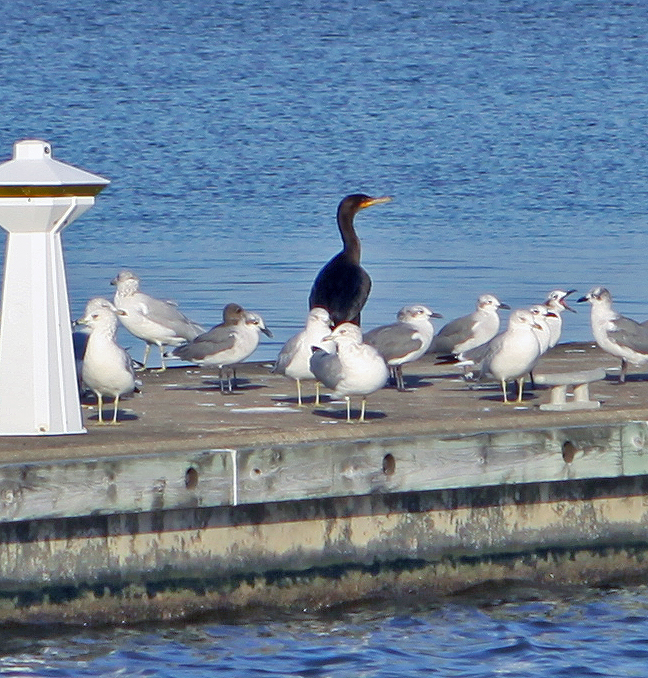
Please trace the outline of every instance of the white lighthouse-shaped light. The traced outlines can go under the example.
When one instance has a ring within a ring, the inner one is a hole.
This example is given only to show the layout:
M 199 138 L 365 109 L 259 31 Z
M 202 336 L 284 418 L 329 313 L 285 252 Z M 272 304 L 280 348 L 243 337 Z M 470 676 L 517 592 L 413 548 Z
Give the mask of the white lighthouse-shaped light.
M 0 226 L 8 232 L 5 257 L 0 326 L 0 435 L 48 435 L 84 433 L 78 389 L 60 231 L 93 206 L 96 196 L 110 181 L 53 159 L 50 144 L 39 140 L 25 140 L 14 143 L 13 159 L 0 164 Z

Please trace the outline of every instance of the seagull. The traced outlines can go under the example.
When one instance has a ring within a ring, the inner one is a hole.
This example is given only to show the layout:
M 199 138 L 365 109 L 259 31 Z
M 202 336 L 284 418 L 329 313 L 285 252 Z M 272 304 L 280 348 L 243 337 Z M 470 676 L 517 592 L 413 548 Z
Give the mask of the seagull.
M 81 388 L 81 373 L 86 349 L 90 332 L 90 328 L 82 322 L 83 318 L 90 316 L 96 310 L 100 308 L 107 308 L 117 314 L 117 309 L 108 299 L 98 297 L 88 300 L 82 316 L 72 323 L 72 334 L 74 353 L 78 379 L 80 388 Z
M 538 342 L 540 349 L 540 355 L 544 354 L 551 346 L 551 322 L 555 320 L 557 316 L 544 304 L 536 304 L 528 308 L 534 318 L 535 322 L 540 328 L 532 330 Z M 529 377 L 532 388 L 535 388 L 534 378 L 532 369 L 529 373 Z
M 397 315 L 398 322 L 373 329 L 364 335 L 364 342 L 376 348 L 386 362 L 396 382 L 397 389 L 401 392 L 405 390 L 402 372 L 402 365 L 417 360 L 427 351 L 433 339 L 434 329 L 431 319 L 443 317 L 422 304 L 403 306 Z
M 360 312 L 365 304 L 371 288 L 371 279 L 366 271 L 360 266 L 361 244 L 354 228 L 354 218 L 358 211 L 370 206 L 391 201 L 390 197 L 373 198 L 363 194 L 352 194 L 344 198 L 339 204 L 337 212 L 337 222 L 344 248 L 320 270 L 313 284 L 309 297 L 309 308 L 322 307 L 328 311 L 335 326 L 348 321 L 360 325 Z
M 281 349 L 272 371 L 295 380 L 297 389 L 298 406 L 302 407 L 302 398 L 301 381 L 306 380 L 316 380 L 310 368 L 310 361 L 313 346 L 319 347 L 323 338 L 331 333 L 331 319 L 327 310 L 316 306 L 309 312 L 304 329 L 290 338 Z M 319 405 L 319 382 L 316 382 L 316 395 L 315 404 Z
M 500 319 L 498 313 L 499 309 L 510 309 L 510 305 L 500 302 L 493 294 L 483 294 L 478 298 L 475 311 L 468 315 L 453 320 L 441 328 L 434 338 L 428 352 L 440 355 L 458 355 L 486 343 L 498 333 L 500 325 Z
M 621 371 L 619 377 L 619 383 L 624 383 L 629 363 L 638 366 L 648 362 L 648 327 L 621 315 L 612 308 L 612 296 L 606 288 L 598 286 L 593 288 L 584 296 L 576 301 L 581 302 L 590 301 L 591 307 L 591 314 L 590 319 L 592 331 L 595 341 L 601 349 L 621 359 Z
M 571 308 L 566 301 L 567 296 L 574 293 L 577 290 L 573 289 L 566 291 L 558 289 L 550 292 L 546 300 L 543 305 L 547 307 L 554 315 L 547 318 L 550 333 L 549 348 L 553 348 L 558 342 L 560 338 L 562 329 L 562 318 L 561 314 L 565 310 L 576 313 L 575 309 Z
M 123 270 L 110 282 L 117 287 L 114 297 L 114 305 L 126 313 L 119 316 L 122 323 L 130 333 L 146 342 L 142 369 L 146 368 L 151 345 L 155 344 L 159 347 L 162 365 L 160 371 L 166 370 L 164 346 L 178 346 L 193 339 L 204 332 L 204 328 L 190 320 L 178 310 L 177 305 L 172 302 L 156 299 L 140 291 L 140 278 L 131 271 Z
M 540 329 L 534 328 L 534 332 L 540 348 L 540 353 L 543 354 L 550 348 L 551 332 L 550 319 L 552 320 L 557 316 L 543 304 L 535 304 L 528 309 L 534 318 L 536 324 Z
M 132 393 L 135 389 L 136 383 L 131 357 L 124 349 L 117 344 L 116 338 L 118 323 L 117 315 L 123 312 L 98 304 L 90 307 L 90 313 L 84 316 L 76 322 L 86 325 L 90 331 L 83 360 L 82 379 L 86 386 L 96 394 L 98 402 L 98 422 L 103 425 L 103 396 L 114 397 L 114 406 L 112 424 L 117 424 L 118 409 L 120 396 Z
M 353 323 L 343 323 L 332 330 L 334 331 L 322 340 L 335 343 L 336 351 L 332 354 L 320 349 L 315 349 L 310 361 L 311 370 L 317 379 L 333 391 L 334 397 L 342 397 L 346 400 L 347 410 L 347 422 L 351 421 L 350 396 L 355 395 L 362 395 L 362 401 L 359 422 L 365 422 L 366 397 L 382 388 L 387 382 L 389 374 L 385 361 L 375 348 L 363 343 L 361 329 Z
M 519 309 L 512 312 L 507 329 L 492 340 L 481 365 L 479 378 L 482 379 L 490 375 L 500 382 L 503 393 L 503 401 L 507 404 L 507 381 L 515 379 L 518 383 L 518 395 L 517 402 L 522 402 L 522 397 L 524 378 L 533 368 L 541 354 L 539 343 L 533 330 L 541 330 L 541 326 L 535 322 L 533 315 L 528 310 Z
M 219 367 L 220 391 L 224 394 L 223 368 L 231 366 L 244 360 L 250 356 L 258 346 L 261 331 L 269 337 L 273 336 L 259 314 L 244 310 L 239 304 L 230 303 L 223 310 L 223 323 L 213 327 L 208 331 L 199 335 L 189 342 L 181 346 L 175 348 L 172 354 L 184 360 L 200 365 L 215 366 Z M 228 391 L 232 392 L 231 379 L 228 377 Z

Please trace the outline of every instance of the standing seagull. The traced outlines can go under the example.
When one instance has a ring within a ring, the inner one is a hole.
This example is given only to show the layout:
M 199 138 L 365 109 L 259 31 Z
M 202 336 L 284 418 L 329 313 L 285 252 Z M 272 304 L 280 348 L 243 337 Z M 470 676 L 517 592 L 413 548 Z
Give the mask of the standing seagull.
M 480 378 L 484 378 L 490 375 L 500 382 L 503 393 L 503 399 L 505 403 L 509 402 L 507 396 L 507 381 L 514 379 L 518 381 L 518 394 L 517 403 L 522 401 L 524 378 L 533 368 L 541 354 L 539 343 L 533 331 L 542 329 L 534 320 L 533 316 L 528 310 L 520 309 L 512 312 L 506 330 L 491 340 L 488 351 L 485 356 L 480 369 Z
M 489 341 L 498 333 L 500 325 L 499 309 L 511 309 L 508 305 L 501 302 L 493 294 L 483 294 L 478 298 L 475 311 L 468 315 L 453 320 L 441 328 L 433 340 L 428 352 L 440 355 L 456 355 L 468 351 Z
M 532 315 L 536 324 L 540 329 L 534 329 L 534 333 L 538 342 L 540 349 L 540 353 L 543 354 L 550 348 L 551 332 L 550 320 L 554 320 L 555 314 L 551 311 L 543 304 L 535 304 L 528 309 Z
M 375 347 L 385 360 L 396 382 L 397 389 L 401 392 L 405 390 L 402 372 L 402 365 L 417 360 L 426 352 L 432 341 L 434 333 L 434 329 L 431 318 L 441 318 L 441 315 L 432 311 L 424 305 L 409 305 L 402 308 L 397 315 L 397 323 L 376 328 L 370 331 L 364 335 L 364 342 Z
M 343 323 L 337 327 L 323 341 L 332 341 L 337 348 L 333 354 L 320 349 L 315 349 L 310 361 L 311 370 L 317 379 L 333 391 L 334 397 L 342 397 L 346 400 L 347 410 L 347 422 L 351 422 L 351 412 L 350 395 L 362 395 L 362 401 L 359 422 L 365 422 L 366 399 L 368 395 L 382 388 L 387 382 L 389 375 L 387 365 L 376 349 L 362 342 L 362 334 L 359 327 L 351 323 Z
M 327 263 L 318 274 L 312 286 L 309 298 L 309 308 L 322 307 L 328 311 L 335 326 L 348 321 L 360 325 L 360 312 L 367 300 L 371 287 L 371 279 L 365 270 L 360 266 L 361 244 L 354 228 L 354 218 L 357 212 L 369 206 L 390 201 L 390 197 L 373 198 L 363 194 L 353 194 L 346 197 L 340 202 L 337 212 L 337 221 L 343 243 L 343 250 Z
M 76 322 L 86 325 L 90 330 L 83 360 L 82 379 L 86 386 L 96 393 L 98 404 L 98 422 L 103 425 L 103 396 L 114 397 L 114 407 L 112 424 L 117 424 L 118 407 L 120 396 L 132 393 L 135 388 L 135 378 L 130 355 L 116 343 L 116 338 L 118 323 L 117 314 L 121 312 L 102 305 L 91 306 L 91 313 Z
M 599 347 L 605 351 L 621 359 L 621 371 L 619 377 L 619 383 L 624 383 L 629 363 L 638 366 L 648 362 L 648 327 L 621 315 L 612 309 L 612 296 L 606 288 L 598 286 L 593 288 L 584 296 L 576 301 L 581 302 L 590 301 L 591 307 L 591 314 L 590 319 L 593 336 Z
M 310 368 L 310 361 L 313 346 L 318 347 L 324 338 L 331 333 L 331 321 L 328 311 L 319 307 L 312 308 L 308 315 L 305 328 L 297 334 L 291 337 L 281 349 L 272 371 L 295 380 L 297 389 L 298 406 L 302 407 L 302 399 L 301 380 L 314 380 L 315 377 Z M 319 405 L 319 382 L 316 382 L 316 395 L 315 404 Z
M 260 315 L 245 310 L 237 304 L 228 304 L 223 311 L 224 321 L 187 343 L 174 349 L 173 354 L 182 359 L 200 365 L 215 366 L 219 368 L 220 390 L 224 394 L 223 368 L 228 367 L 244 360 L 250 356 L 258 346 L 261 332 L 272 338 L 272 333 L 267 329 L 263 320 Z M 232 391 L 231 380 L 228 376 L 228 392 Z
M 556 314 L 549 310 L 548 306 L 544 304 L 535 304 L 528 309 L 532 315 L 536 324 L 540 329 L 534 329 L 533 331 L 539 345 L 540 351 L 540 355 L 544 354 L 551 346 L 552 330 L 551 322 L 556 319 Z M 529 373 L 529 379 L 532 388 L 536 388 L 532 369 Z
M 159 347 L 162 367 L 160 371 L 166 370 L 164 346 L 178 346 L 193 339 L 205 330 L 201 326 L 193 322 L 181 313 L 173 302 L 156 299 L 140 291 L 140 278 L 130 271 L 123 270 L 110 283 L 116 286 L 114 303 L 117 308 L 127 312 L 119 318 L 127 330 L 137 337 L 145 341 L 146 345 L 142 369 L 146 368 L 151 345 L 155 344 Z
M 557 289 L 550 292 L 546 300 L 543 305 L 547 307 L 554 315 L 546 317 L 549 325 L 550 338 L 549 343 L 549 348 L 553 348 L 558 342 L 560 338 L 562 330 L 562 312 L 565 310 L 576 313 L 575 309 L 571 308 L 566 301 L 567 296 L 577 291 L 573 289 L 566 291 Z
M 89 300 L 86 305 L 83 315 L 72 323 L 73 334 L 72 334 L 74 353 L 78 379 L 80 390 L 82 385 L 81 378 L 81 372 L 89 335 L 91 331 L 89 327 L 83 323 L 83 319 L 90 316 L 97 308 L 108 308 L 117 314 L 117 309 L 108 299 L 97 297 Z

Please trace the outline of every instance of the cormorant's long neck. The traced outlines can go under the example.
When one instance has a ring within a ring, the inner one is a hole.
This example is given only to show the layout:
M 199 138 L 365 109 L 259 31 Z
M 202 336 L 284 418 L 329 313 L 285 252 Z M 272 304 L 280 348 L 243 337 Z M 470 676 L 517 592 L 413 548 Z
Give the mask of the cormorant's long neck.
M 359 265 L 361 253 L 361 246 L 360 241 L 355 231 L 353 221 L 356 212 L 342 207 L 338 211 L 337 217 L 338 225 L 344 246 L 343 251 L 347 257 Z

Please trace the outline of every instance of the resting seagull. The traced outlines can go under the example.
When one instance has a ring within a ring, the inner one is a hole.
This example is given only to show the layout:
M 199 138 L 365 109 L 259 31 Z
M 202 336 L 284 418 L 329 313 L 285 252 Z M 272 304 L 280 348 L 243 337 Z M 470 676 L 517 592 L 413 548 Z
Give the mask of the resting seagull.
M 324 308 L 316 307 L 309 312 L 305 327 L 302 331 L 291 337 L 281 349 L 272 371 L 290 378 L 296 381 L 298 406 L 302 407 L 302 396 L 301 381 L 306 380 L 316 380 L 310 368 L 310 359 L 312 355 L 312 346 L 319 347 L 323 339 L 331 333 L 331 319 L 329 313 Z M 319 382 L 316 382 L 316 395 L 315 404 L 319 405 Z
M 402 372 L 402 365 L 417 360 L 427 351 L 433 339 L 434 329 L 431 318 L 441 318 L 441 315 L 432 311 L 424 305 L 417 304 L 402 307 L 397 315 L 398 322 L 373 329 L 364 335 L 364 342 L 376 348 L 386 362 L 396 382 L 397 389 L 401 392 L 405 390 Z
M 178 346 L 193 339 L 204 331 L 204 328 L 190 320 L 180 312 L 173 302 L 157 299 L 140 291 L 140 278 L 131 271 L 123 270 L 111 282 L 116 288 L 114 303 L 117 308 L 127 312 L 119 317 L 125 328 L 135 336 L 145 341 L 146 345 L 142 369 L 146 368 L 151 345 L 155 344 L 159 347 L 161 360 L 161 371 L 166 370 L 164 346 Z
M 493 294 L 483 294 L 478 299 L 475 311 L 468 315 L 453 320 L 441 328 L 432 341 L 428 352 L 440 355 L 458 355 L 486 343 L 498 333 L 500 325 L 499 309 L 511 309 L 508 305 L 499 301 Z
M 117 424 L 118 409 L 120 397 L 131 393 L 136 389 L 135 377 L 130 355 L 117 344 L 116 337 L 118 324 L 117 313 L 112 309 L 98 304 L 86 315 L 76 322 L 86 325 L 90 331 L 83 359 L 82 376 L 83 383 L 96 394 L 98 402 L 98 422 L 103 425 L 103 396 L 114 397 L 114 407 L 112 424 Z
M 479 378 L 483 379 L 490 375 L 500 382 L 502 389 L 504 403 L 509 402 L 507 396 L 507 380 L 518 380 L 518 395 L 517 402 L 522 402 L 524 378 L 533 368 L 541 354 L 540 345 L 533 330 L 541 330 L 541 326 L 536 323 L 533 316 L 528 310 L 519 309 L 512 312 L 507 329 L 490 341 L 488 350 L 481 365 Z
M 351 411 L 350 396 L 360 395 L 362 399 L 359 421 L 364 423 L 367 396 L 382 388 L 387 382 L 389 375 L 386 363 L 375 348 L 363 343 L 361 330 L 357 325 L 350 323 L 343 323 L 337 327 L 323 341 L 333 342 L 337 348 L 333 354 L 320 349 L 315 349 L 310 361 L 311 370 L 317 379 L 334 392 L 333 396 L 345 398 L 347 407 L 347 422 L 351 422 Z
M 257 347 L 260 339 L 260 331 L 272 338 L 272 333 L 267 328 L 261 316 L 255 313 L 247 311 L 237 304 L 228 304 L 223 311 L 224 321 L 184 345 L 174 349 L 173 355 L 187 361 L 203 366 L 215 366 L 219 368 L 220 390 L 224 394 L 223 369 L 240 362 L 249 357 Z M 232 391 L 231 380 L 228 376 L 228 392 Z
M 593 336 L 599 347 L 605 351 L 621 359 L 621 370 L 619 376 L 619 383 L 624 383 L 629 363 L 638 366 L 648 362 L 648 327 L 618 313 L 612 308 L 612 296 L 606 288 L 598 286 L 593 288 L 584 296 L 576 301 L 581 302 L 588 301 L 591 305 L 591 314 L 590 319 Z

